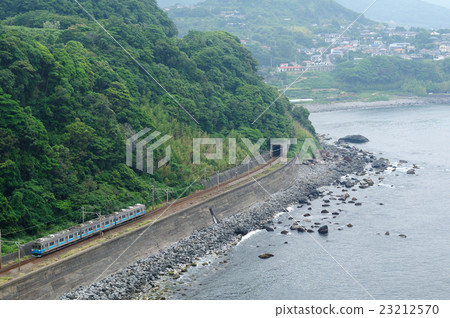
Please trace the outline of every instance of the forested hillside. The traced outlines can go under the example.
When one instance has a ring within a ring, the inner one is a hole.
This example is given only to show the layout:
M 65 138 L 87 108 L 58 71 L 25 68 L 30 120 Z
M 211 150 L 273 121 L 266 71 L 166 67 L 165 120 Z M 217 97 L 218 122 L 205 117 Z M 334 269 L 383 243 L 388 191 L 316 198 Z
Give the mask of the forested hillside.
M 244 136 L 253 139 L 261 137 L 293 137 L 296 133 L 288 111 L 291 106 L 286 98 L 281 98 L 252 126 L 253 121 L 278 95 L 277 90 L 266 85 L 256 73 L 257 63 L 248 50 L 242 47 L 236 37 L 224 32 L 192 32 L 182 39 L 174 37 L 177 31 L 167 15 L 156 6 L 155 0 L 81 1 L 117 39 L 198 121 L 199 126 L 94 23 L 70 0 L 47 1 L 2 0 L 0 6 L 0 64 L 0 227 L 3 235 L 24 239 L 51 231 L 80 220 L 80 207 L 85 206 L 87 211 L 108 212 L 139 202 L 148 204 L 152 185 L 158 188 L 169 187 L 173 198 L 207 169 L 208 174 L 227 167 L 227 160 L 204 162 L 200 165 L 192 165 L 192 137 Z M 146 127 L 171 135 L 172 158 L 170 164 L 148 175 L 125 166 L 125 143 L 127 138 Z M 309 123 L 308 118 L 301 117 L 306 127 Z M 243 149 L 237 153 L 242 159 Z
M 246 45 L 251 51 L 261 65 L 269 66 L 296 60 L 297 48 L 304 47 L 324 46 L 328 45 L 314 34 L 340 31 L 342 26 L 346 26 L 352 22 L 358 17 L 357 13 L 345 8 L 332 0 L 248 0 L 244 1 L 234 0 L 206 0 L 195 5 L 195 8 L 171 8 L 169 14 L 179 29 L 181 35 L 185 34 L 190 30 L 200 30 L 204 31 L 217 30 L 224 30 L 236 35 L 242 40 L 247 41 Z M 367 24 L 372 22 L 364 18 L 358 19 L 358 24 Z
M 345 62 L 339 65 L 333 75 L 335 84 L 342 89 L 355 92 L 367 90 L 374 91 L 397 90 L 417 96 L 427 95 L 427 93 L 446 93 L 450 92 L 450 59 L 446 59 L 442 61 L 423 60 L 415 61 L 402 59 L 398 57 L 391 57 L 383 56 L 381 57 L 375 57 L 354 61 Z

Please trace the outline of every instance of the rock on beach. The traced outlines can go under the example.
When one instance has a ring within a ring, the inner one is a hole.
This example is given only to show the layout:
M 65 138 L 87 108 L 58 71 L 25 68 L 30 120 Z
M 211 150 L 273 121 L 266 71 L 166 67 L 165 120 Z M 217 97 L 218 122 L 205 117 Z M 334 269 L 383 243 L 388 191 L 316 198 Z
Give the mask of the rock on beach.
M 339 144 L 340 143 L 346 142 L 349 143 L 355 143 L 360 144 L 369 142 L 369 139 L 361 135 L 349 135 L 338 139 Z

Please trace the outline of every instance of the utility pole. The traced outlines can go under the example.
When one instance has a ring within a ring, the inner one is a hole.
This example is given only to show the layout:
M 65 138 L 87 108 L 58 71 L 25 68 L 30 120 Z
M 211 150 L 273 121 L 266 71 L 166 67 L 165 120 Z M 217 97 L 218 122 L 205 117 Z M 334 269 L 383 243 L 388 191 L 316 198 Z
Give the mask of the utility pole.
M 204 168 L 204 178 L 205 184 L 206 186 L 207 176 L 207 174 L 206 176 L 207 172 L 206 168 Z
M 18 269 L 19 273 L 21 269 L 20 266 L 21 257 L 20 254 L 20 242 L 15 242 L 15 243 L 18 248 Z
M 85 213 L 84 206 L 81 207 L 82 213 L 82 223 L 86 222 L 85 221 Z
M 1 249 L 1 242 L 2 244 L 1 237 L 1 228 L 0 231 L 0 270 L 2 266 L 2 257 L 1 254 L 2 256 Z
M 166 189 L 166 204 L 168 204 L 169 198 L 169 191 L 170 190 Z
M 220 183 L 220 172 L 217 172 L 217 188 L 219 191 Z
M 154 208 L 155 192 L 155 188 L 153 184 L 152 186 L 152 211 Z

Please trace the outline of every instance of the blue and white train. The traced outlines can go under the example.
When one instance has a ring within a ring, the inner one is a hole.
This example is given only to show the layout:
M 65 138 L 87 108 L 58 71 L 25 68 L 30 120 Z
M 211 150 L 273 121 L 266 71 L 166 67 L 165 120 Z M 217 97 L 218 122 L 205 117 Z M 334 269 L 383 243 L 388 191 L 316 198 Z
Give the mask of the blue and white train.
M 114 212 L 113 214 L 102 216 L 71 228 L 59 232 L 37 240 L 33 242 L 31 252 L 32 256 L 39 257 L 59 249 L 63 248 L 76 242 L 99 233 L 124 224 L 130 220 L 143 216 L 146 213 L 144 204 L 137 204 L 126 209 L 122 209 L 118 212 Z

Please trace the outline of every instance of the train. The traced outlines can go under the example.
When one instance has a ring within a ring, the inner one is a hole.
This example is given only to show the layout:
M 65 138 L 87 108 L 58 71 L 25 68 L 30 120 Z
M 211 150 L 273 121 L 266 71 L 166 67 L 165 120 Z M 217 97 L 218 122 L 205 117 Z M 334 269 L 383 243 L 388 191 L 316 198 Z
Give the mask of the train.
M 109 215 L 103 215 L 74 227 L 67 229 L 61 231 L 36 240 L 32 243 L 31 250 L 31 254 L 35 257 L 40 257 L 66 247 L 87 238 L 108 230 L 122 225 L 132 220 L 143 216 L 146 212 L 145 205 L 139 203 L 124 209 L 122 209 Z

